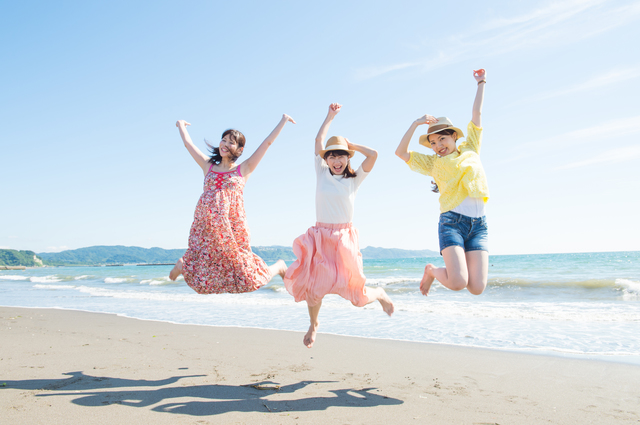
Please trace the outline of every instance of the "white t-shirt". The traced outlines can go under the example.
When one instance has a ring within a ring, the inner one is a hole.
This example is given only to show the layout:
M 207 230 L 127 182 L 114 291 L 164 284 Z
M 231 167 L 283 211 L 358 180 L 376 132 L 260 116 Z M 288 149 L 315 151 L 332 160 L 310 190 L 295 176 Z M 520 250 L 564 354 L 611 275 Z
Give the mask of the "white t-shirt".
M 317 178 L 316 199 L 316 222 L 335 224 L 349 223 L 353 220 L 355 196 L 360 185 L 369 173 L 363 171 L 361 165 L 356 172 L 356 177 L 352 178 L 345 178 L 341 175 L 332 175 L 327 164 L 323 158 L 315 154 L 315 166 Z
M 473 218 L 477 218 L 485 216 L 485 201 L 481 198 L 466 197 L 461 204 L 456 207 L 451 211 Z

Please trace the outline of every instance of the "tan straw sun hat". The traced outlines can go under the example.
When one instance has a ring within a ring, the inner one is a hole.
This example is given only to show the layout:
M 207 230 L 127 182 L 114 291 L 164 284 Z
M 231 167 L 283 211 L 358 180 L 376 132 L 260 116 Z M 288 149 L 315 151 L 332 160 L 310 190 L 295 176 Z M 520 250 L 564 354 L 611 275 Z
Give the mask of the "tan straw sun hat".
M 427 134 L 420 136 L 419 141 L 420 144 L 427 147 L 431 147 L 428 137 L 429 135 L 443 131 L 449 129 L 454 130 L 457 134 L 459 139 L 464 137 L 463 131 L 456 127 L 452 124 L 451 120 L 446 117 L 436 118 L 437 122 L 429 125 Z
M 325 149 L 319 152 L 319 156 L 324 158 L 326 152 L 334 150 L 342 150 L 348 152 L 350 158 L 354 156 L 355 150 L 348 149 L 348 144 L 345 138 L 341 136 L 333 136 L 329 138 L 326 144 Z

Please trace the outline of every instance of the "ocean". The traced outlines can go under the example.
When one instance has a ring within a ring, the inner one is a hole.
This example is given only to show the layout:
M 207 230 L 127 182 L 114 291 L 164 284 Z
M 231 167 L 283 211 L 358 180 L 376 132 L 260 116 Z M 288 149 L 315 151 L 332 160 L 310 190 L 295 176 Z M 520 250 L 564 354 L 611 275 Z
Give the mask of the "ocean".
M 388 318 L 377 302 L 360 309 L 334 294 L 325 297 L 320 315 L 320 331 L 316 344 L 322 344 L 322 333 L 465 346 L 640 364 L 640 251 L 628 252 L 490 256 L 489 285 L 482 295 L 474 296 L 465 291 L 453 292 L 435 282 L 428 297 L 422 295 L 417 288 L 427 261 L 442 266 L 441 257 L 363 261 L 369 285 L 384 287 L 395 304 L 395 314 Z M 245 294 L 198 295 L 180 278 L 174 283 L 167 278 L 171 266 L 131 266 L 113 267 L 51 267 L 0 271 L 0 306 L 69 309 L 116 314 L 140 319 L 212 326 L 234 326 L 307 332 L 308 320 L 306 303 L 295 303 L 278 276 L 261 290 Z

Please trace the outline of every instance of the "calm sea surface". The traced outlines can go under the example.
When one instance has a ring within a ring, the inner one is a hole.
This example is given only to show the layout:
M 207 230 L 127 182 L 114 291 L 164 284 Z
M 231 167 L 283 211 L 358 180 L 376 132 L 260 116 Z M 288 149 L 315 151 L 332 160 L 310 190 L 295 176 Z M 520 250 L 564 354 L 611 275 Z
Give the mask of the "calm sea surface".
M 344 335 L 459 345 L 587 358 L 595 358 L 640 364 L 640 252 L 630 252 L 497 256 L 490 256 L 489 285 L 483 295 L 474 296 L 465 291 L 453 292 L 435 283 L 428 298 L 421 295 L 417 287 L 426 262 L 442 265 L 442 258 L 386 260 L 365 260 L 365 272 L 370 286 L 383 286 L 396 305 L 396 313 L 390 318 L 385 315 L 377 303 L 359 309 L 337 296 L 326 296 L 320 315 L 321 332 Z M 181 323 L 221 326 L 233 326 L 303 331 L 309 327 L 306 303 L 295 303 L 278 276 L 266 287 L 249 294 L 197 295 L 181 279 L 172 283 L 167 277 L 171 266 L 124 266 L 120 267 L 65 267 L 30 269 L 22 271 L 0 271 L 0 306 L 73 309 L 117 314 L 130 317 Z

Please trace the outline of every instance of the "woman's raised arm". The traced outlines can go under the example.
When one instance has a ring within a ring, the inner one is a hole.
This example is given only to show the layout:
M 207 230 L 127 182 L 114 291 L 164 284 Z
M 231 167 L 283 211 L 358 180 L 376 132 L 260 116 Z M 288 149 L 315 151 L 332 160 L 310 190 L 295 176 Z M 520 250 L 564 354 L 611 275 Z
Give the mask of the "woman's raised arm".
M 481 113 L 483 102 L 484 94 L 484 90 L 486 83 L 486 72 L 483 68 L 478 70 L 474 70 L 473 74 L 475 79 L 478 83 L 477 91 L 473 106 L 472 113 L 472 121 L 476 126 L 480 128 L 482 127 L 481 120 Z
M 274 142 L 287 122 L 291 122 L 295 124 L 295 121 L 287 114 L 284 113 L 279 123 L 250 157 L 240 165 L 242 175 L 246 181 L 263 158 L 271 144 Z
M 315 155 L 318 155 L 323 148 L 324 141 L 326 138 L 331 122 L 341 109 L 342 105 L 336 103 L 332 103 L 329 107 L 328 111 L 327 116 L 324 121 L 320 128 L 315 140 Z
M 404 161 L 407 162 L 410 160 L 410 155 L 408 147 L 415 131 L 419 125 L 436 123 L 437 119 L 430 115 L 426 114 L 421 117 L 415 120 L 402 138 L 400 143 L 398 147 L 395 152 L 396 155 Z
M 208 161 L 209 161 L 209 157 L 200 151 L 193 143 L 187 131 L 186 126 L 192 125 L 184 120 L 178 120 L 176 123 L 176 127 L 178 127 L 182 139 L 185 146 L 193 158 L 198 164 L 202 169 L 205 175 L 206 175 L 209 166 Z

